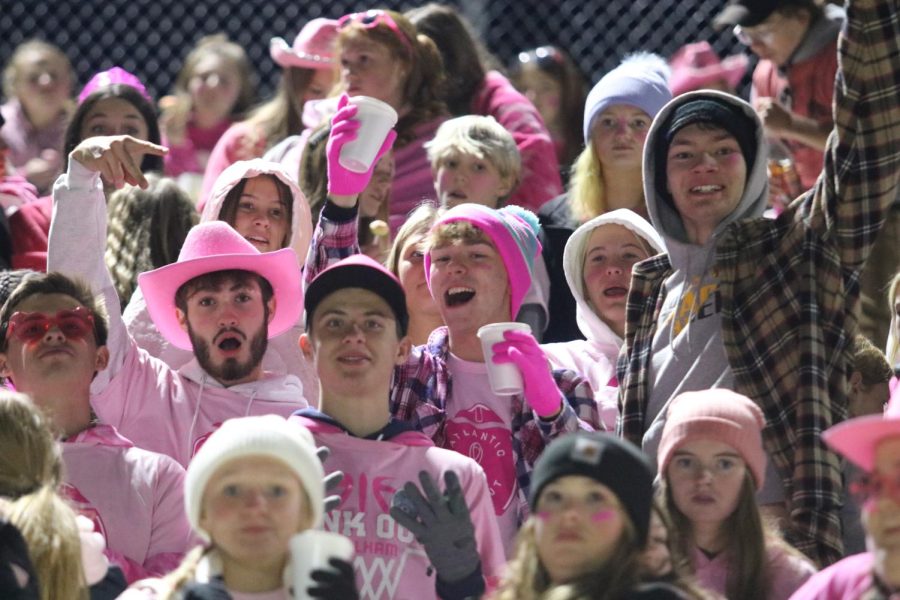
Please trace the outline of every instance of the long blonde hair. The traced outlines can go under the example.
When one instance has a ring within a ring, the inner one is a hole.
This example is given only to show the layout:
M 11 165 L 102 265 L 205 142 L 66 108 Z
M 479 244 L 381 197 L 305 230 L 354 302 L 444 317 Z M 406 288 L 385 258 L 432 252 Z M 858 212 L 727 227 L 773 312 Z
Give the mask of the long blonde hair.
M 886 351 L 886 357 L 892 368 L 900 361 L 900 316 L 895 309 L 897 299 L 900 294 L 900 271 L 898 271 L 892 279 L 889 285 L 888 292 L 889 305 L 892 315 L 888 335 Z
M 506 575 L 495 593 L 490 596 L 490 600 L 615 600 L 644 581 L 644 574 L 640 559 L 641 552 L 634 527 L 629 518 L 624 519 L 625 526 L 612 556 L 600 567 L 584 574 L 574 581 L 561 585 L 554 585 L 538 554 L 535 527 L 536 517 L 532 516 L 523 525 L 518 535 L 514 556 L 508 565 Z
M 75 513 L 57 492 L 61 477 L 61 456 L 49 422 L 25 395 L 11 392 L 0 392 L 0 495 L 9 499 L 8 518 L 20 531 L 27 544 L 29 557 L 37 573 L 41 600 L 86 600 L 88 596 L 81 560 L 81 544 Z
M 582 223 L 594 217 L 607 212 L 608 208 L 605 197 L 605 187 L 598 157 L 594 149 L 593 144 L 589 142 L 573 163 L 570 182 L 569 201 L 573 216 L 578 222 Z

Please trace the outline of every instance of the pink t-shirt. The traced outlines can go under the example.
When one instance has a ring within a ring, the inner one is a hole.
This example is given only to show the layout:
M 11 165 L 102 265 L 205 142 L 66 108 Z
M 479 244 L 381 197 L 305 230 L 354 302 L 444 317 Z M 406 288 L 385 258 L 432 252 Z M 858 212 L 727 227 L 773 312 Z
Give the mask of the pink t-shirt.
M 118 434 L 113 427 L 101 424 L 80 433 L 61 444 L 65 479 L 61 490 L 76 510 L 93 521 L 95 530 L 104 535 L 110 559 L 121 566 L 129 582 L 153 575 L 161 575 L 177 567 L 194 540 L 184 510 L 183 489 L 184 469 L 169 457 L 140 449 Z
M 341 498 L 340 506 L 324 516 L 324 529 L 344 535 L 355 543 L 354 567 L 361 600 L 436 600 L 436 576 L 424 549 L 407 529 L 398 526 L 389 513 L 392 496 L 408 481 L 418 483 L 418 472 L 425 470 L 443 487 L 444 472 L 451 469 L 457 473 L 473 521 L 483 575 L 488 582 L 496 581 L 505 562 L 503 546 L 490 503 L 484 473 L 475 462 L 446 449 L 435 447 L 431 439 L 419 432 L 404 432 L 387 440 L 370 440 L 353 437 L 335 425 L 297 415 L 288 419 L 310 429 L 318 445 L 326 446 L 332 451 L 325 464 L 326 472 L 341 470 L 344 475 L 337 492 Z
M 449 353 L 448 366 L 452 378 L 453 392 L 448 396 L 444 446 L 473 459 L 484 469 L 487 478 L 495 515 L 497 519 L 507 556 L 511 555 L 518 528 L 517 499 L 518 487 L 512 445 L 512 408 L 509 396 L 499 396 L 491 392 L 486 363 L 464 361 Z

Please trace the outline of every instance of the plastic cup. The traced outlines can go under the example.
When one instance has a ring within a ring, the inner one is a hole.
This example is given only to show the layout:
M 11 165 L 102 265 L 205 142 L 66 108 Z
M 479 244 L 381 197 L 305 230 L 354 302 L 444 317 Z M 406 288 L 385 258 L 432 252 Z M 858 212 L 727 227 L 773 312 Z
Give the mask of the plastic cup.
M 328 562 L 331 558 L 338 558 L 351 563 L 354 552 L 353 542 L 348 538 L 336 533 L 319 530 L 307 530 L 292 537 L 290 543 L 293 598 L 297 600 L 305 600 L 309 598 L 307 591 L 314 583 L 311 577 L 312 570 L 320 569 L 330 569 Z
M 492 361 L 493 355 L 492 345 L 504 341 L 504 331 L 522 331 L 531 333 L 530 326 L 524 323 L 512 322 L 502 322 L 482 326 L 476 333 L 481 342 L 487 368 L 488 376 L 492 392 L 498 395 L 514 395 L 523 393 L 523 381 L 518 367 L 512 364 L 497 364 Z
M 370 169 L 377 155 L 389 132 L 397 122 L 398 116 L 395 110 L 386 103 L 371 97 L 363 96 L 354 96 L 349 98 L 349 102 L 359 107 L 355 118 L 359 120 L 361 124 L 356 139 L 343 146 L 339 158 L 339 162 L 341 166 L 353 172 L 364 173 Z

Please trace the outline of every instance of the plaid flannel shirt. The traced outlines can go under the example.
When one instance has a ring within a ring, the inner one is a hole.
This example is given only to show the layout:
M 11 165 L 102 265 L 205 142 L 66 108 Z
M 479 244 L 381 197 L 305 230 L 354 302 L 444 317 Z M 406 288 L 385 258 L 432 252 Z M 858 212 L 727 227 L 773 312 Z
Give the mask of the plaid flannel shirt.
M 843 499 L 839 458 L 821 442 L 820 433 L 846 417 L 850 343 L 857 327 L 860 271 L 897 191 L 900 166 L 900 27 L 897 0 L 853 0 L 848 3 L 848 19 L 839 43 L 839 62 L 834 101 L 835 128 L 826 147 L 824 170 L 814 188 L 799 198 L 777 220 L 753 219 L 730 225 L 715 249 L 722 301 L 722 332 L 727 358 L 735 376 L 735 390 L 756 400 L 766 416 L 764 444 L 784 482 L 793 527 L 787 538 L 822 566 L 842 558 L 840 507 Z M 640 445 L 645 429 L 645 413 L 649 396 L 649 370 L 656 319 L 663 302 L 662 283 L 673 272 L 665 254 L 635 266 L 628 302 L 625 348 L 619 364 L 621 414 L 618 429 L 624 437 Z
M 552 421 L 545 421 L 537 417 L 521 396 L 511 396 L 512 414 L 512 443 L 518 486 L 518 515 L 521 522 L 528 514 L 528 496 L 531 473 L 535 462 L 549 441 L 559 435 L 581 429 L 590 431 L 603 429 L 593 392 L 587 380 L 572 371 L 557 368 L 551 372 L 564 399 L 562 412 Z M 390 409 L 393 416 L 409 423 L 433 439 L 438 447 L 448 447 L 444 438 L 444 426 L 446 422 L 446 402 L 453 387 L 447 363 L 449 340 L 446 326 L 432 332 L 426 345 L 415 347 L 406 363 L 395 369 L 391 386 Z M 356 209 L 340 208 L 328 201 L 321 213 L 313 238 L 305 269 L 307 286 L 318 273 L 339 260 L 358 252 Z

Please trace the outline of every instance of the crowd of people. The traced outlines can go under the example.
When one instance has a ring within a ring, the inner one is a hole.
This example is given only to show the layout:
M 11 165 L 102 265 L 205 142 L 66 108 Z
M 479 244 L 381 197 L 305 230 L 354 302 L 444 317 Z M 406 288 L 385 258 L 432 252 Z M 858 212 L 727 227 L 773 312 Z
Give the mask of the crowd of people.
M 271 39 L 270 55 L 283 71 L 273 98 L 257 99 L 255 70 L 243 48 L 222 34 L 204 37 L 186 55 L 172 94 L 154 101 L 137 75 L 117 66 L 90 76 L 78 95 L 66 51 L 39 39 L 20 44 L 4 68 L 0 155 L 0 597 L 13 599 L 452 600 L 878 599 L 900 597 L 900 81 L 899 0 L 729 0 L 709 28 L 729 28 L 757 59 L 748 100 L 737 91 L 750 63 L 744 53 L 723 58 L 705 41 L 689 44 L 667 59 L 648 50 L 625 56 L 609 73 L 583 75 L 562 47 L 523 48 L 514 65 L 503 68 L 456 8 L 431 3 L 402 13 L 376 9 L 308 21 L 292 41 Z M 366 101 L 397 116 L 368 165 L 350 165 L 341 155 L 362 137 Z

